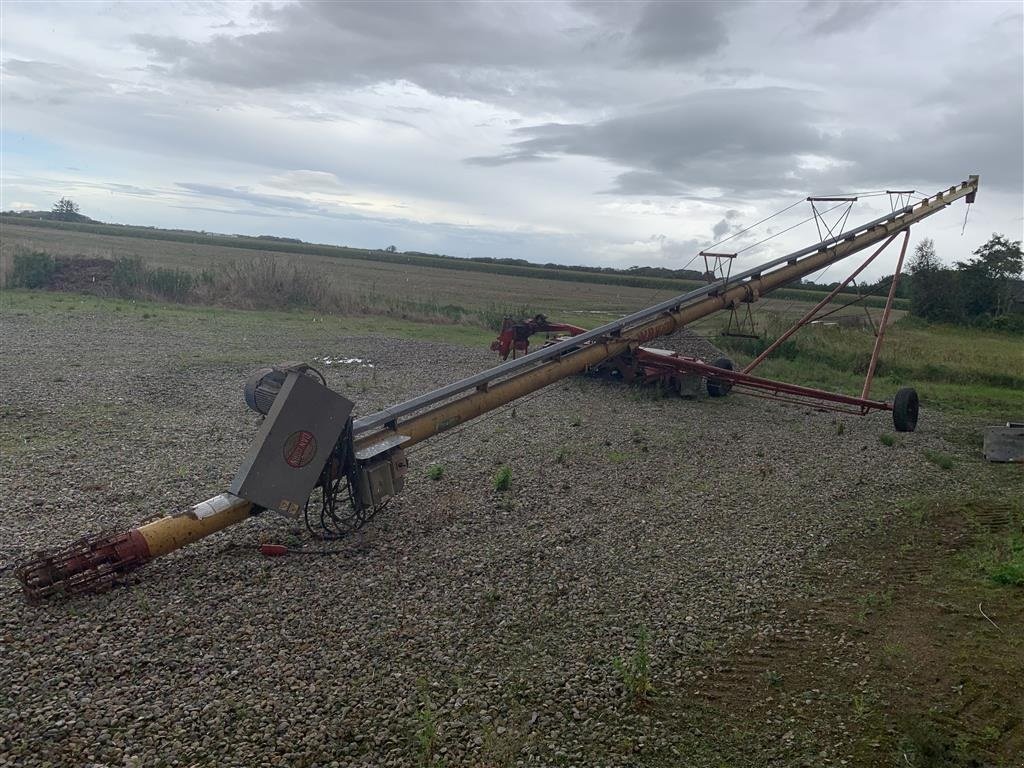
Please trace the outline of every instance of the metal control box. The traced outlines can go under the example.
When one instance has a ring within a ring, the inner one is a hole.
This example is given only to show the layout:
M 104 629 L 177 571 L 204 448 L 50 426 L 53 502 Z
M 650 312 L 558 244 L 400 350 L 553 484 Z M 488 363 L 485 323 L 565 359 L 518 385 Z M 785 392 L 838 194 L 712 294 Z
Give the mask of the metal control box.
M 301 512 L 337 442 L 354 407 L 353 403 L 307 375 L 292 371 L 286 378 L 230 488 L 231 492 L 262 507 L 291 515 Z
M 362 504 L 368 507 L 376 507 L 389 497 L 401 492 L 404 486 L 404 478 L 407 472 L 408 464 L 404 451 L 400 448 L 395 447 L 383 454 L 381 458 L 362 465 L 358 487 L 358 492 Z

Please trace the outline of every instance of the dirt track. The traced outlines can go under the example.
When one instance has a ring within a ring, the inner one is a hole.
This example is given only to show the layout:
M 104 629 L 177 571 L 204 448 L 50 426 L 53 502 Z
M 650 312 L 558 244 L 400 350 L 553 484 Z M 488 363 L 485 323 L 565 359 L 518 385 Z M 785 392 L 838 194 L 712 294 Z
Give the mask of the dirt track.
M 33 609 L 23 604 L 12 580 L 4 578 L 0 598 L 0 765 L 411 765 L 425 755 L 416 735 L 436 726 L 435 755 L 449 765 L 719 765 L 721 741 L 668 713 L 634 708 L 625 698 L 613 661 L 632 652 L 640 626 L 650 633 L 655 687 L 666 700 L 698 683 L 708 658 L 758 635 L 786 633 L 786 602 L 858 576 L 859 563 L 834 553 L 900 522 L 899 499 L 954 482 L 922 457 L 922 448 L 955 452 L 938 433 L 939 417 L 925 411 L 919 433 L 900 437 L 879 463 L 879 433 L 891 431 L 888 413 L 837 423 L 832 415 L 736 397 L 705 401 L 651 400 L 607 382 L 573 379 L 412 452 L 408 487 L 381 518 L 335 557 L 262 559 L 251 550 L 255 542 L 293 537 L 288 522 L 267 515 L 147 566 L 130 588 Z M 257 424 L 241 403 L 243 376 L 260 363 L 341 355 L 373 362 L 326 367 L 330 385 L 356 400 L 362 414 L 492 363 L 487 350 L 341 333 L 299 318 L 276 328 L 254 314 L 74 313 L 55 311 L 4 316 L 2 371 L 0 565 L 90 531 L 121 526 L 210 497 L 226 486 Z M 837 730 L 824 745 L 789 739 L 779 759 L 837 766 L 851 754 L 853 735 Z M 513 468 L 510 491 L 494 492 L 491 479 L 502 464 Z M 439 482 L 424 476 L 434 462 L 445 467 Z

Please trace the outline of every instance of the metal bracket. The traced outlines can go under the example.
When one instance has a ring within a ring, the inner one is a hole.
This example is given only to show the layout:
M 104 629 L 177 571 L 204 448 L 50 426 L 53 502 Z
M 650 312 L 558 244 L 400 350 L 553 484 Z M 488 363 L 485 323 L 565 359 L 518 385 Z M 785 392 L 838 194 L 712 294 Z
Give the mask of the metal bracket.
M 357 451 L 355 455 L 357 461 L 363 462 L 401 445 L 410 440 L 408 435 L 395 434 L 385 438 L 362 449 Z

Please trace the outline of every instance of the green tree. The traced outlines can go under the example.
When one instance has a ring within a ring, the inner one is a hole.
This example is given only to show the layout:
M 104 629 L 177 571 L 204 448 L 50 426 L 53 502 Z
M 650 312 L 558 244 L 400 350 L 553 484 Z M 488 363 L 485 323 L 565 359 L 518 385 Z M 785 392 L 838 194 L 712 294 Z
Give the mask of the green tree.
M 973 252 L 974 258 L 967 262 L 958 262 L 957 266 L 968 289 L 965 296 L 968 314 L 972 316 L 987 314 L 998 316 L 1005 315 L 1009 310 L 1012 297 L 1013 282 L 1024 272 L 1024 253 L 1021 248 L 1021 241 L 1011 241 L 1003 235 L 994 233 L 988 241 Z
M 78 216 L 80 208 L 78 204 L 71 200 L 64 197 L 62 197 L 53 205 L 52 212 L 56 219 L 64 221 L 74 220 Z
M 912 257 L 908 267 L 909 273 L 914 274 L 924 271 L 936 270 L 942 267 L 941 263 L 938 258 L 932 238 L 923 238 L 916 246 Z
M 933 240 L 926 238 L 916 246 L 908 268 L 911 279 L 910 291 L 911 305 L 911 313 L 932 322 L 959 322 L 962 318 L 962 310 L 960 305 L 957 275 L 954 271 L 943 266 L 937 255 Z

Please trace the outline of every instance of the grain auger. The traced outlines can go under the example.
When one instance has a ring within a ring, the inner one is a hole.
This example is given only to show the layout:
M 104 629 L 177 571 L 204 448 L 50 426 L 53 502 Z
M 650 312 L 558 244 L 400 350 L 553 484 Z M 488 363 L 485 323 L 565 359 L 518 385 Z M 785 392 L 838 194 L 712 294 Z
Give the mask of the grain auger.
M 319 372 L 305 364 L 291 363 L 257 370 L 243 387 L 247 405 L 265 417 L 230 489 L 190 508 L 124 531 L 88 536 L 57 552 L 36 554 L 14 569 L 28 600 L 103 590 L 140 565 L 268 510 L 303 520 L 320 539 L 342 537 L 372 519 L 403 486 L 407 468 L 406 449 L 576 373 L 595 372 L 681 390 L 686 382 L 701 381 L 713 397 L 735 390 L 858 413 L 889 410 L 898 431 L 914 431 L 919 416 L 916 391 L 904 387 L 890 403 L 870 399 L 870 388 L 907 247 L 910 227 L 962 198 L 973 204 L 978 188 L 977 175 L 914 203 L 908 191 L 890 192 L 892 212 L 853 228 L 825 225 L 816 205 L 852 205 L 856 197 L 809 198 L 822 239 L 817 243 L 733 275 L 734 253 L 701 252 L 708 267 L 708 284 L 590 330 L 548 322 L 546 318 L 507 322 L 493 348 L 505 359 L 494 367 L 371 414 L 353 418 L 354 402 L 329 389 Z M 751 372 L 770 352 L 816 314 L 890 245 L 900 239 L 900 254 L 860 396 L 843 395 L 757 377 Z M 752 304 L 770 292 L 869 248 L 875 248 L 851 275 L 742 371 L 725 358 L 708 362 L 647 346 L 652 341 L 716 312 L 730 312 L 730 328 L 741 328 Z M 565 335 L 529 353 L 529 336 L 543 331 Z

